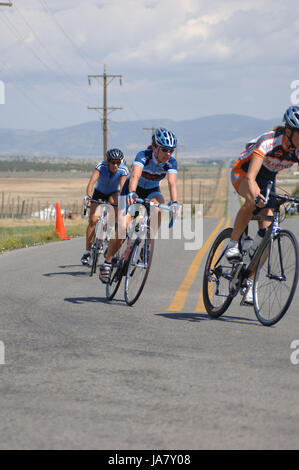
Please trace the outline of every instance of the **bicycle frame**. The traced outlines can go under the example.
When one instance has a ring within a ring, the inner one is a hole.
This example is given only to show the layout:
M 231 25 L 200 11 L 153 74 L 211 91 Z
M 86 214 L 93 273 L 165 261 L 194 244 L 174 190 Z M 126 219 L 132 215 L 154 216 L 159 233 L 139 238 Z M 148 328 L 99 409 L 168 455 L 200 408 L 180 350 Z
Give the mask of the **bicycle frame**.
M 124 291 L 126 303 L 130 306 L 134 304 L 139 297 L 144 287 L 150 268 L 153 254 L 154 244 L 154 240 L 150 236 L 150 207 L 154 206 L 158 208 L 173 212 L 171 206 L 152 202 L 150 200 L 137 198 L 135 202 L 143 205 L 146 210 L 139 220 L 135 215 L 135 224 L 133 219 L 129 228 L 128 228 L 126 237 L 113 261 L 114 265 L 112 269 L 112 276 L 106 286 L 106 296 L 108 300 L 112 300 L 118 290 L 122 277 L 125 277 L 125 287 Z M 145 274 L 140 278 L 137 276 L 140 282 L 137 286 L 135 293 L 130 291 L 130 286 L 134 286 L 135 278 L 134 276 L 137 269 Z M 143 244 L 140 250 L 139 244 Z M 173 223 L 173 217 L 170 222 Z
M 281 198 L 276 200 L 274 211 L 274 216 L 261 216 L 257 215 L 253 216 L 251 220 L 261 220 L 272 221 L 270 225 L 267 229 L 264 237 L 247 268 L 245 274 L 248 278 L 254 271 L 256 267 L 262 253 L 265 247 L 270 241 L 269 254 L 271 253 L 271 249 L 273 241 L 273 239 L 277 236 L 281 229 L 280 226 L 280 206 L 285 200 L 290 199 L 286 196 L 280 196 L 274 193 L 270 193 L 279 198 Z M 283 267 L 281 251 L 280 242 L 279 240 L 279 249 L 280 263 L 282 275 L 277 278 L 282 281 L 285 277 L 283 273 Z M 268 276 L 271 277 L 271 272 L 270 259 L 270 255 L 268 258 Z
M 287 310 L 294 295 L 298 279 L 299 253 L 297 239 L 291 231 L 280 229 L 281 215 L 280 206 L 286 202 L 299 203 L 299 199 L 285 195 L 280 195 L 270 192 L 271 196 L 275 197 L 273 216 L 253 215 L 251 220 L 265 220 L 270 222 L 263 237 L 251 260 L 248 255 L 248 246 L 243 252 L 243 239 L 246 240 L 248 235 L 247 227 L 239 238 L 239 248 L 244 257 L 239 261 L 231 263 L 225 258 L 226 247 L 222 244 L 231 238 L 232 228 L 226 228 L 218 235 L 213 244 L 206 262 L 203 284 L 203 297 L 205 306 L 209 315 L 213 318 L 218 318 L 228 309 L 234 297 L 240 292 L 242 296 L 241 305 L 253 305 L 257 318 L 263 325 L 270 326 L 280 320 Z M 252 287 L 253 297 L 253 302 L 246 302 L 246 295 Z M 273 289 L 275 303 L 269 304 L 268 300 L 272 293 Z M 285 251 L 286 245 L 292 251 Z M 249 277 L 253 282 L 249 283 Z M 223 297 L 223 301 L 218 298 Z M 291 261 L 291 270 L 289 270 Z

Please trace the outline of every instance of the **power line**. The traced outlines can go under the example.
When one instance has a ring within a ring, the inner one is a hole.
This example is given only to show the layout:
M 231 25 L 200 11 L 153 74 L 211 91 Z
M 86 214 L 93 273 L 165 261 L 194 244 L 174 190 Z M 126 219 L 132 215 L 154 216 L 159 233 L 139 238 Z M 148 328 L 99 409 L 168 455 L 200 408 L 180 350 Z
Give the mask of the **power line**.
M 23 21 L 33 34 L 34 37 L 39 44 L 46 52 L 51 58 L 53 62 L 57 65 L 60 71 L 65 75 L 69 82 L 73 83 L 76 87 L 81 87 L 81 85 L 77 84 L 69 74 L 63 70 L 61 65 L 40 39 L 35 32 L 32 27 L 22 13 L 19 8 L 15 5 L 15 10 L 21 17 Z
M 64 36 L 71 44 L 76 51 L 87 66 L 89 68 L 93 69 L 94 66 L 89 63 L 86 59 L 85 55 L 84 54 L 77 45 L 72 39 L 66 32 L 57 20 L 55 16 L 50 9 L 47 4 L 45 0 L 39 0 L 39 1 L 42 6 L 49 14 L 52 20 Z
M 3 15 L 2 13 L 1 17 L 0 17 L 6 26 L 10 31 L 31 53 L 42 66 L 56 76 L 62 86 L 67 89 L 68 93 L 70 90 L 66 85 L 61 76 L 57 75 L 57 74 L 56 70 L 52 68 L 54 67 L 49 66 L 47 62 L 42 58 L 40 56 L 26 41 L 26 39 L 18 30 L 5 14 Z M 76 88 L 76 98 L 82 101 L 83 104 L 83 98 L 82 100 L 79 96 L 78 98 L 78 92 Z M 87 98 L 87 93 L 86 96 Z
M 34 107 L 39 111 L 40 111 L 43 116 L 45 115 L 53 121 L 54 119 L 54 122 L 57 118 L 50 114 L 47 109 L 43 109 L 40 105 L 39 103 L 35 102 L 32 98 L 27 92 L 27 88 L 26 91 L 13 80 L 11 78 L 10 81 L 11 82 L 13 87 L 17 89 L 22 96 Z M 3 69 L 3 64 L 1 68 L 0 66 L 0 70 L 5 73 L 5 69 Z

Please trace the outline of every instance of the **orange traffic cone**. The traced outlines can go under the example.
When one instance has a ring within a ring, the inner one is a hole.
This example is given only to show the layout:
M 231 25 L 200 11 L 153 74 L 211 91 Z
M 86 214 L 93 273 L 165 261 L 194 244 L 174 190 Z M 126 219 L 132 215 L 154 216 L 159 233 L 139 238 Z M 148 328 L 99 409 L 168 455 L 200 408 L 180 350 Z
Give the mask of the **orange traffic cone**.
M 57 201 L 56 206 L 56 231 L 60 238 L 64 240 L 68 240 L 72 238 L 68 237 L 67 236 L 62 215 L 61 212 L 60 205 Z

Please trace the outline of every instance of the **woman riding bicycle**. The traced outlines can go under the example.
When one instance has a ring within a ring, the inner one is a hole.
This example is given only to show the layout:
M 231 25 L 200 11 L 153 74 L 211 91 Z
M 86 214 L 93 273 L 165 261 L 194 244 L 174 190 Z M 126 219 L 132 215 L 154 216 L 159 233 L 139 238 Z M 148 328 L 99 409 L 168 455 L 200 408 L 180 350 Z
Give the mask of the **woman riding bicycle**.
M 107 151 L 105 160 L 99 163 L 94 170 L 87 185 L 86 194 L 84 198 L 84 205 L 90 199 L 106 201 L 115 204 L 114 210 L 115 212 L 115 220 L 117 220 L 117 209 L 118 197 L 129 173 L 127 166 L 123 163 L 124 157 L 123 152 L 120 150 L 115 148 Z M 96 202 L 91 202 L 90 209 L 89 223 L 86 232 L 86 250 L 81 259 L 81 263 L 88 266 L 90 259 L 90 251 L 96 225 L 99 216 L 98 211 L 99 206 Z
M 126 197 L 126 201 L 128 206 L 132 205 L 136 197 L 144 199 L 148 199 L 155 203 L 164 203 L 164 199 L 160 190 L 160 182 L 167 174 L 170 197 L 172 205 L 177 205 L 177 161 L 172 155 L 177 146 L 177 139 L 174 133 L 163 128 L 157 128 L 152 137 L 152 145 L 148 148 L 139 152 L 134 161 L 131 175 L 126 181 L 120 194 Z M 110 241 L 106 259 L 104 264 L 100 266 L 100 278 L 104 283 L 108 282 L 111 268 L 111 262 L 114 255 L 121 245 L 121 240 L 117 240 L 117 235 L 115 239 Z M 158 221 L 156 229 L 160 227 L 162 214 L 158 213 Z M 131 216 L 126 217 L 126 225 L 128 225 Z
M 274 183 L 271 191 L 275 191 L 275 181 L 278 172 L 290 167 L 295 163 L 299 163 L 299 106 L 290 106 L 286 111 L 283 118 L 285 125 L 276 127 L 272 130 L 251 141 L 246 145 L 246 149 L 235 163 L 232 169 L 231 176 L 232 183 L 238 194 L 245 198 L 245 202 L 238 212 L 235 220 L 231 238 L 228 244 L 225 252 L 227 259 L 231 262 L 240 261 L 242 257 L 238 244 L 238 240 L 247 226 L 255 210 L 260 208 L 260 214 L 269 216 L 273 216 L 274 198 L 270 198 L 268 204 L 265 205 L 265 196 L 262 192 L 271 179 Z M 262 238 L 270 222 L 264 221 L 259 221 L 259 228 L 258 235 Z M 252 303 L 252 289 L 248 289 L 246 303 Z

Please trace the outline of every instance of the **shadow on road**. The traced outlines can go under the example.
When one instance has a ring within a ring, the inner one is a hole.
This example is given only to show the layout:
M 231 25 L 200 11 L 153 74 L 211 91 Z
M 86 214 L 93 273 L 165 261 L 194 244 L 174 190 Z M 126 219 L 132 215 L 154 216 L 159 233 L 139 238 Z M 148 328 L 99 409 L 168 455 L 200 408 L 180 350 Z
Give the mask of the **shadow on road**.
M 178 313 L 159 313 L 154 315 L 159 316 L 169 319 L 176 320 L 182 320 L 192 322 L 198 322 L 206 320 L 213 321 L 218 321 L 232 323 L 238 323 L 248 325 L 257 326 L 261 326 L 255 318 L 249 318 L 233 316 L 223 316 L 216 319 L 211 318 L 205 313 L 195 313 L 187 312 L 185 313 L 182 312 Z
M 124 300 L 113 299 L 113 301 L 109 301 L 105 298 L 107 297 L 73 297 L 69 298 L 64 298 L 64 301 L 69 302 L 75 304 L 81 304 L 89 302 L 99 303 L 97 302 L 110 304 L 119 303 L 124 303 Z
M 66 272 L 58 272 L 48 273 L 44 273 L 43 276 L 50 277 L 59 275 L 63 275 L 77 277 L 78 276 L 84 277 L 89 276 L 89 272 L 77 271 L 70 271 Z

